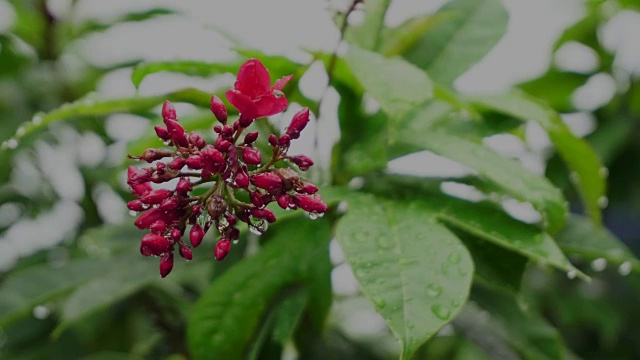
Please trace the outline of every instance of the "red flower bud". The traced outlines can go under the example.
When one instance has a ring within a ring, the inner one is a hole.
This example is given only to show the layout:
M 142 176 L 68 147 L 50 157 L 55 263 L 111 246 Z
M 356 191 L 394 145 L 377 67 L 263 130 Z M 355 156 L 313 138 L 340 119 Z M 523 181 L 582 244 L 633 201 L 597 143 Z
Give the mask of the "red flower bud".
M 271 210 L 267 209 L 265 209 L 255 208 L 251 209 L 251 215 L 257 218 L 264 219 L 268 221 L 270 223 L 275 222 L 276 218 L 274 214 Z
M 267 172 L 252 176 L 251 181 L 255 186 L 266 190 L 271 193 L 276 192 L 282 188 L 282 179 L 276 174 L 272 172 Z
M 259 132 L 257 131 L 253 131 L 255 132 L 250 132 L 245 135 L 244 140 L 244 144 L 249 145 L 255 142 L 257 139 L 259 135 Z
M 212 146 L 211 145 L 207 145 L 201 152 L 203 157 L 207 160 L 214 166 L 218 165 L 223 164 L 225 160 L 223 154 Z
M 163 189 L 160 189 L 152 191 L 150 193 L 140 198 L 140 201 L 146 204 L 159 204 L 165 199 L 169 197 L 173 194 L 173 190 Z
M 173 170 L 181 170 L 184 166 L 186 163 L 186 159 L 182 157 L 176 157 L 174 160 L 173 159 L 169 165 L 169 168 Z
M 128 202 L 127 206 L 130 210 L 135 211 L 141 211 L 145 210 L 144 204 L 139 200 L 134 200 L 129 202 Z
M 215 125 L 213 128 L 214 132 L 220 134 L 222 130 L 222 126 L 218 125 Z
M 192 251 L 186 244 L 182 243 L 180 243 L 179 248 L 179 252 L 180 256 L 187 260 L 192 260 L 193 256 Z
M 261 155 L 259 150 L 255 148 L 249 147 L 245 147 L 242 151 L 242 157 L 244 162 L 249 165 L 260 165 L 262 160 L 261 159 Z
M 190 190 L 191 192 L 192 187 L 190 183 L 187 179 L 183 177 L 179 180 L 177 185 L 176 186 L 176 192 L 181 195 L 186 195 Z
M 150 225 L 149 229 L 153 232 L 151 233 L 159 234 L 161 235 L 165 231 L 167 227 L 165 222 L 160 220 L 159 220 Z
M 154 149 L 150 148 L 145 150 L 142 155 L 138 157 L 132 156 L 129 155 L 130 158 L 143 160 L 149 163 L 161 159 L 165 157 L 173 156 L 173 152 L 168 150 L 160 149 Z
M 270 145 L 275 146 L 278 144 L 278 139 L 276 135 L 274 134 L 270 134 L 269 138 L 268 136 L 268 141 Z
M 147 194 L 152 191 L 152 188 L 150 182 L 146 182 L 146 183 L 135 185 L 131 185 L 132 194 L 136 196 L 143 196 Z
M 310 166 L 314 165 L 314 162 L 308 157 L 304 155 L 295 155 L 297 156 L 293 156 L 289 157 L 290 162 L 291 161 L 299 167 L 301 171 L 307 171 Z
M 166 277 L 171 271 L 173 267 L 173 253 L 168 253 L 161 258 L 159 266 L 160 274 L 162 278 Z
M 171 139 L 176 144 L 181 147 L 188 147 L 189 142 L 188 142 L 184 128 L 175 120 L 166 120 L 165 122 L 169 131 Z
M 297 112 L 293 117 L 291 122 L 286 132 L 290 137 L 291 139 L 295 139 L 299 138 L 300 132 L 305 128 L 309 121 L 309 109 L 305 107 Z
M 237 218 L 233 215 L 231 214 L 227 214 L 225 217 L 230 226 L 234 226 L 237 222 Z
M 307 183 L 303 183 L 299 190 L 299 192 L 306 194 L 314 194 L 319 190 L 314 184 L 306 182 Z
M 226 236 L 231 240 L 235 240 L 239 239 L 240 232 L 238 228 L 237 227 L 233 227 L 227 232 Z
M 170 234 L 172 239 L 173 239 L 176 241 L 178 241 L 182 235 L 182 234 L 180 230 L 181 229 L 176 228 L 172 229 Z
M 241 188 L 246 188 L 249 186 L 250 182 L 247 174 L 243 171 L 239 171 L 235 177 L 235 181 L 236 187 Z
M 180 202 L 180 197 L 175 196 L 165 200 L 161 203 L 160 208 L 161 209 L 165 211 L 169 211 L 175 209 L 179 206 Z
M 291 139 L 290 135 L 286 134 L 283 134 L 278 140 L 278 145 L 280 145 L 282 147 L 289 147 L 290 145 Z
M 171 250 L 171 243 L 168 239 L 163 236 L 154 233 L 150 233 L 143 236 L 141 242 L 140 251 L 142 255 L 147 256 L 153 255 L 158 256 Z
M 159 220 L 164 220 L 165 216 L 164 212 L 157 208 L 152 208 L 142 213 L 134 222 L 134 225 L 141 229 L 149 228 L 151 224 Z
M 288 194 L 285 193 L 281 193 L 276 196 L 276 201 L 279 206 L 283 209 L 290 209 L 290 205 L 292 204 L 291 200 Z
M 130 185 L 137 185 L 149 182 L 151 178 L 151 173 L 145 169 L 139 169 L 133 166 L 128 166 L 128 178 L 127 183 Z
M 261 207 L 264 206 L 264 202 L 262 201 L 261 194 L 257 191 L 249 191 L 250 199 L 251 203 L 255 206 L 257 207 Z
M 219 150 L 221 152 L 227 152 L 232 145 L 232 143 L 226 140 L 221 136 L 220 137 L 219 135 L 214 144 L 215 149 Z
M 236 124 L 234 122 L 234 127 L 233 127 L 226 125 L 225 124 L 222 128 L 221 134 L 224 135 L 222 136 L 228 139 L 229 138 L 232 136 L 235 130 L 234 129 Z
M 189 168 L 194 169 L 201 169 L 203 168 L 203 164 L 202 157 L 199 155 L 192 155 L 186 159 L 186 164 Z
M 193 146 L 197 147 L 198 149 L 202 149 L 206 144 L 205 140 L 195 131 L 191 131 L 188 138 L 189 143 Z
M 226 238 L 221 238 L 216 244 L 214 251 L 214 255 L 217 260 L 221 261 L 225 258 L 229 251 L 231 247 L 231 242 Z
M 159 126 L 155 126 L 154 129 L 158 137 L 159 138 L 166 141 L 170 139 L 170 134 L 167 128 L 163 126 L 157 125 Z
M 166 100 L 165 100 L 163 104 L 162 111 L 162 116 L 164 121 L 171 120 L 176 120 L 177 122 L 177 115 L 176 110 L 174 106 L 170 101 Z
M 326 203 L 324 203 L 319 195 L 312 195 L 298 194 L 293 196 L 294 203 L 301 208 L 306 211 L 313 213 L 325 213 L 328 209 Z
M 211 112 L 213 113 L 217 120 L 223 124 L 226 124 L 227 120 L 227 110 L 223 102 L 220 98 L 215 95 L 213 95 L 211 100 L 210 107 Z
M 201 226 L 197 224 L 194 224 L 191 229 L 190 234 L 190 241 L 192 245 L 194 248 L 198 246 L 199 246 L 202 241 L 205 234 L 205 232 Z

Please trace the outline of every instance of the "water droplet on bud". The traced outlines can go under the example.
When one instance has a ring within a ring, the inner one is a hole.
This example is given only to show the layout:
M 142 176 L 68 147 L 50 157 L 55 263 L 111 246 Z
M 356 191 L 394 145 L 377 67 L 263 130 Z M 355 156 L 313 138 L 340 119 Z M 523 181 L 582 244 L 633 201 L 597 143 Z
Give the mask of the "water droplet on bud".
M 129 213 L 130 216 L 134 217 L 138 215 L 138 212 L 133 210 L 130 210 Z

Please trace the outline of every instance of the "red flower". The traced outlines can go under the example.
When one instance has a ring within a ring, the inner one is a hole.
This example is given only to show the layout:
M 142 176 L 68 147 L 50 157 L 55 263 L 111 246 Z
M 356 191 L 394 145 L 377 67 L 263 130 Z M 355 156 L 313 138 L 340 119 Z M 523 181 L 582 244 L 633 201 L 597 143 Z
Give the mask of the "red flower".
M 226 92 L 226 96 L 229 102 L 241 113 L 243 118 L 248 119 L 252 119 L 269 116 L 282 112 L 287 107 L 288 102 L 281 90 L 291 79 L 292 75 L 286 76 L 276 81 L 272 88 L 270 87 L 271 79 L 267 70 L 261 62 L 257 59 L 250 59 L 241 66 L 233 89 Z

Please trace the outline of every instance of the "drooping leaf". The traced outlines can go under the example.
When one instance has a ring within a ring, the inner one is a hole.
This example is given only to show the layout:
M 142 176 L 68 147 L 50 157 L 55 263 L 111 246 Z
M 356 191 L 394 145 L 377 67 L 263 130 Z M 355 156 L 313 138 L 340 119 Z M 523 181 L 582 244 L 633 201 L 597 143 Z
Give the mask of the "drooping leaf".
M 209 359 L 212 354 L 225 359 L 242 359 L 248 347 L 269 307 L 277 300 L 278 295 L 286 286 L 309 280 L 310 268 L 315 261 L 327 256 L 330 233 L 330 225 L 328 221 L 313 221 L 297 218 L 282 222 L 268 232 L 269 240 L 257 255 L 239 262 L 212 283 L 211 287 L 202 295 L 192 310 L 187 331 L 187 337 L 190 350 L 194 359 Z
M 430 29 L 425 34 L 405 55 L 409 61 L 427 71 L 430 77 L 435 81 L 444 85 L 451 85 L 456 79 L 480 60 L 487 54 L 506 32 L 508 20 L 508 15 L 500 0 L 455 0 L 450 2 L 438 11 L 437 15 L 445 17 L 436 26 Z
M 355 76 L 365 89 L 380 105 L 390 118 L 396 121 L 403 118 L 412 108 L 432 97 L 433 93 L 431 81 L 422 70 L 399 58 L 385 58 L 381 55 L 370 51 L 361 49 L 355 46 L 351 46 L 346 57 L 347 62 Z
M 452 134 L 444 129 L 433 129 L 429 131 L 417 131 L 412 128 L 402 128 L 397 131 L 399 141 L 449 158 L 477 171 L 480 176 L 499 187 L 507 194 L 521 201 L 528 201 L 542 214 L 547 226 L 552 233 L 560 229 L 564 223 L 567 215 L 567 205 L 560 191 L 556 188 L 545 178 L 531 173 L 515 160 L 503 157 L 486 147 L 478 143 L 460 136 Z
M 620 240 L 608 230 L 602 227 L 595 226 L 589 219 L 576 215 L 569 217 L 567 224 L 557 236 L 558 242 L 561 248 L 569 254 L 574 254 L 579 255 L 587 260 L 601 259 L 605 260 L 604 264 L 610 264 L 614 266 L 619 266 L 625 262 L 629 265 L 628 271 L 640 271 L 640 262 L 624 243 Z M 627 271 L 622 268 L 621 271 Z
M 586 141 L 573 135 L 568 127 L 561 119 L 555 111 L 536 100 L 521 93 L 512 92 L 506 94 L 475 97 L 473 101 L 480 105 L 489 107 L 524 121 L 533 120 L 540 124 L 548 133 L 558 152 L 562 157 L 572 172 L 577 175 L 572 177 L 577 187 L 579 193 L 591 218 L 599 224 L 601 220 L 601 204 L 605 195 L 605 175 L 601 170 L 602 166 L 597 155 Z
M 349 210 L 337 225 L 336 236 L 355 275 L 365 295 L 370 299 L 402 345 L 402 359 L 409 359 L 419 346 L 432 336 L 440 328 L 454 318 L 465 302 L 473 274 L 473 266 L 470 255 L 457 238 L 445 227 L 437 223 L 433 214 L 426 208 L 417 203 L 405 202 L 393 202 L 369 196 L 353 196 L 348 199 Z

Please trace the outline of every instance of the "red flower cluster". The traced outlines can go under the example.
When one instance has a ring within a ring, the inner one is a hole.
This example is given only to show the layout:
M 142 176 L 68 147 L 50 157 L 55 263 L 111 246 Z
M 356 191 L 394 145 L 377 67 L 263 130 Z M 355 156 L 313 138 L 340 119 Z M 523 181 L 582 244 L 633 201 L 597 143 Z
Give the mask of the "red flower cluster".
M 244 131 L 256 118 L 273 115 L 283 111 L 289 103 L 281 90 L 293 76 L 282 77 L 271 88 L 269 73 L 258 59 L 250 59 L 240 68 L 234 88 L 226 93 L 227 98 L 240 112 L 239 118 L 231 125 L 227 125 L 227 110 L 221 99 L 214 95 L 211 101 L 211 111 L 220 123 L 212 128 L 217 135 L 213 144 L 208 144 L 202 136 L 194 131 L 187 133 L 179 122 L 174 106 L 167 100 L 162 107 L 162 115 L 165 126 L 155 126 L 156 135 L 174 149 L 146 149 L 142 155 L 131 158 L 154 164 L 145 168 L 128 167 L 128 183 L 136 199 L 127 203 L 130 210 L 143 213 L 133 222 L 138 228 L 151 230 L 141 239 L 140 251 L 143 256 L 160 256 L 160 276 L 166 277 L 173 267 L 174 250 L 177 245 L 180 257 L 191 260 L 193 256 L 191 247 L 197 247 L 212 226 L 221 234 L 213 250 L 216 260 L 222 260 L 239 237 L 238 221 L 246 222 L 252 232 L 262 234 L 269 224 L 276 220 L 274 213 L 265 206 L 274 201 L 283 209 L 304 209 L 313 217 L 320 216 L 327 211 L 327 206 L 317 194 L 318 187 L 305 181 L 290 167 L 275 168 L 275 164 L 284 160 L 294 163 L 303 172 L 313 165 L 313 161 L 304 155 L 288 156 L 287 152 L 291 141 L 298 138 L 309 121 L 309 109 L 303 108 L 295 114 L 286 132 L 279 137 L 272 133 L 268 139 L 272 152 L 270 159 L 264 163 L 261 153 L 254 145 L 259 136 L 258 132 L 249 132 L 239 141 Z M 174 189 L 153 189 L 151 183 L 164 183 L 176 180 Z M 242 202 L 235 197 L 237 191 L 243 191 L 249 194 L 250 203 Z M 192 189 L 209 185 L 201 195 L 193 195 Z M 188 224 L 189 226 L 189 245 L 182 240 Z

